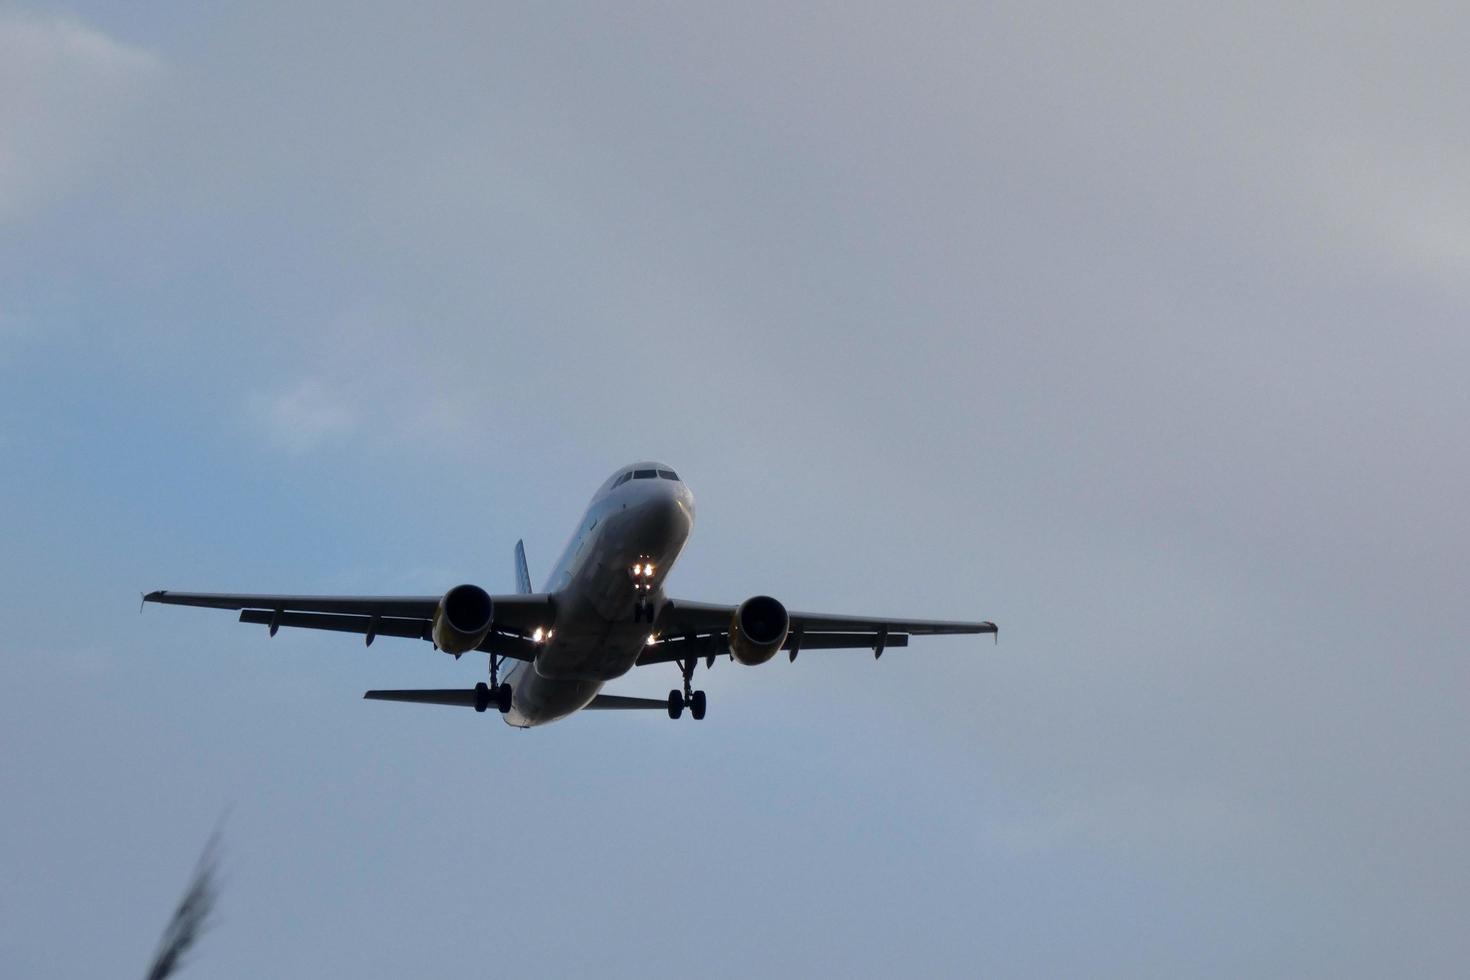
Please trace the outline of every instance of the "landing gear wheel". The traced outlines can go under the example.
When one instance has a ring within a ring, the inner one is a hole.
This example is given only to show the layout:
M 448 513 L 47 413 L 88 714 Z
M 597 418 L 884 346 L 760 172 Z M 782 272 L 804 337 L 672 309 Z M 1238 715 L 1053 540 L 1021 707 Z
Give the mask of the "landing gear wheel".
M 692 678 L 699 659 L 694 656 L 676 661 L 683 678 L 683 691 L 671 690 L 669 697 L 669 709 L 670 717 L 676 719 L 682 715 L 683 708 L 688 705 L 694 720 L 704 719 L 706 708 L 705 692 L 692 690 Z
M 504 658 L 491 653 L 489 662 L 490 682 L 488 686 L 482 682 L 477 684 L 475 690 L 475 710 L 482 712 L 486 710 L 493 703 L 501 714 L 507 714 L 512 706 L 513 690 L 509 684 L 501 684 L 498 680 L 498 673 L 501 662 Z

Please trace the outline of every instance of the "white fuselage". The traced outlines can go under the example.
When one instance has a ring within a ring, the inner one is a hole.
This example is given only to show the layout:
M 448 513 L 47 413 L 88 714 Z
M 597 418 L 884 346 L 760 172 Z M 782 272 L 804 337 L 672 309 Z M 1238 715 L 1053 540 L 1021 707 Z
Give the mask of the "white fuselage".
M 528 728 L 562 718 L 588 705 L 607 681 L 623 675 L 634 666 L 654 627 L 635 614 L 641 602 L 656 607 L 662 600 L 662 584 L 689 536 L 694 518 L 693 496 L 681 480 L 662 475 L 674 472 L 663 464 L 648 462 L 621 469 L 598 490 L 542 591 L 554 596 L 555 620 L 533 663 L 520 662 L 505 679 L 514 692 L 506 723 Z M 653 566 L 652 575 L 633 576 L 633 565 Z M 652 472 L 655 476 L 618 480 L 631 469 L 636 474 Z

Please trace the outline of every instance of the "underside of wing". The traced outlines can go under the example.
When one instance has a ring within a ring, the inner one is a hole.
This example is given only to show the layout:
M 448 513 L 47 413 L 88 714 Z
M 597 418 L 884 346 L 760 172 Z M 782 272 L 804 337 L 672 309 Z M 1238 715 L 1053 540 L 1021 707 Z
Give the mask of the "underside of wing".
M 787 651 L 793 661 L 800 650 L 837 649 L 869 649 L 880 655 L 887 648 L 908 646 L 910 636 L 935 635 L 998 634 L 997 626 L 990 622 L 871 617 L 792 611 L 786 613 L 789 629 L 779 647 Z M 657 623 L 657 638 L 637 661 L 640 665 L 671 662 L 689 658 L 710 658 L 729 651 L 730 633 L 741 606 L 670 600 L 662 608 Z
M 315 629 L 358 634 L 370 645 L 378 635 L 432 640 L 434 618 L 443 596 L 341 596 L 207 593 L 156 591 L 143 597 L 146 602 L 240 611 L 239 621 L 267 626 L 273 636 L 280 627 Z M 474 648 L 512 659 L 534 661 L 537 645 L 532 638 L 536 630 L 550 624 L 555 616 L 551 596 L 543 594 L 518 594 L 486 597 L 493 609 L 492 626 Z

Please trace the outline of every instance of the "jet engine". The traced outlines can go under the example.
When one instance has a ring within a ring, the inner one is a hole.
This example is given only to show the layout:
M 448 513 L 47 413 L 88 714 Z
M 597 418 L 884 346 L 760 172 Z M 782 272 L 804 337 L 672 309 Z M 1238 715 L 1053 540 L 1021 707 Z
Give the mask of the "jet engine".
M 782 603 L 770 596 L 756 596 L 746 600 L 738 606 L 733 616 L 729 634 L 730 651 L 736 660 L 745 665 L 757 665 L 769 661 L 783 645 L 789 631 L 790 622 L 788 614 Z
M 466 652 L 476 649 L 490 632 L 493 615 L 493 603 L 490 596 L 480 587 L 469 584 L 462 584 L 451 589 L 444 595 L 437 607 L 432 622 L 432 640 L 438 648 L 457 657 Z

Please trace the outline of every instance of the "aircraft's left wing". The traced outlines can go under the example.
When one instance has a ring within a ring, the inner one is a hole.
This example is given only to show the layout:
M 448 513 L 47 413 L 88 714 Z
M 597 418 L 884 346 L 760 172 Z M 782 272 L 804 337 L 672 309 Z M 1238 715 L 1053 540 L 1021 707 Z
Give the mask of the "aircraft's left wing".
M 999 634 L 996 624 L 986 621 L 959 621 L 870 617 L 789 611 L 790 631 L 782 648 L 794 659 L 799 650 L 824 649 L 871 649 L 879 655 L 887 648 L 907 646 L 910 635 Z M 648 647 L 638 661 L 639 665 L 670 662 L 690 657 L 709 657 L 724 651 L 736 606 L 670 599 L 661 610 L 656 626 L 660 639 Z
M 190 593 L 163 590 L 146 594 L 143 601 L 240 611 L 239 621 L 269 626 L 272 636 L 280 626 L 363 634 L 369 643 L 378 635 L 431 639 L 432 620 L 441 596 L 350 596 Z M 534 660 L 536 646 L 529 638 L 535 629 L 553 621 L 554 613 L 551 596 L 543 594 L 492 595 L 494 626 L 479 649 L 519 660 Z

